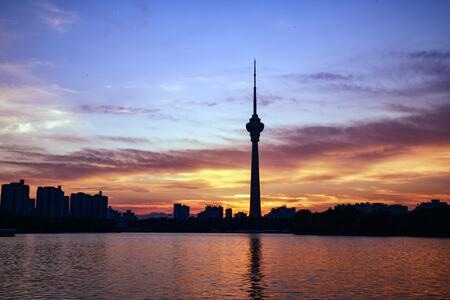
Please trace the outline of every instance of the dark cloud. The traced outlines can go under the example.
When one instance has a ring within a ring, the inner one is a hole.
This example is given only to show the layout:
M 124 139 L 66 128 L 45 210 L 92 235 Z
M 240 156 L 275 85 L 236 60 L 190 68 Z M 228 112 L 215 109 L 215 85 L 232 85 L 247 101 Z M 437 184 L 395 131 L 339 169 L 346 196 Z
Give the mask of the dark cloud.
M 95 139 L 104 141 L 108 141 L 125 143 L 132 144 L 151 143 L 147 138 L 134 137 L 114 136 L 96 136 Z
M 364 122 L 358 122 L 348 126 L 315 126 L 269 130 L 274 137 L 292 145 L 305 146 L 322 145 L 325 150 L 328 144 L 334 146 L 341 145 L 342 147 L 349 145 L 358 147 L 382 145 L 393 147 L 398 146 L 405 146 L 427 144 L 446 144 L 450 142 L 450 104 L 445 104 L 426 111 L 421 111 L 405 117 L 394 119 L 385 119 L 376 121 Z
M 354 77 L 350 74 L 348 74 L 329 72 L 318 72 L 316 73 L 311 73 L 307 74 L 299 73 L 295 73 L 285 74 L 281 76 L 282 78 L 297 81 L 303 82 L 312 81 L 343 81 L 350 80 Z
M 175 117 L 165 114 L 163 114 L 160 109 L 145 108 L 139 107 L 126 106 L 106 105 L 90 105 L 86 104 L 78 107 L 76 111 L 83 113 L 101 114 L 105 114 L 121 116 L 128 116 L 132 115 L 141 116 L 157 120 L 168 119 L 173 121 L 177 121 Z
M 194 105 L 205 106 L 210 107 L 218 105 L 218 103 L 214 101 L 190 101 L 185 103 L 191 106 Z
M 49 140 L 61 141 L 62 142 L 73 143 L 77 144 L 80 143 L 84 143 L 89 142 L 89 139 L 82 137 L 74 135 L 45 135 L 40 137 L 41 138 Z
M 284 98 L 278 95 L 270 94 L 259 94 L 258 92 L 257 96 L 258 102 L 258 106 L 268 106 L 274 103 L 283 101 L 285 99 Z M 224 98 L 223 102 L 234 103 L 247 103 L 247 104 L 252 101 L 253 97 L 253 95 L 249 96 L 251 95 L 245 94 L 247 95 L 243 95 L 240 97 L 228 97 Z
M 407 56 L 411 58 L 432 59 L 450 59 L 450 52 L 448 51 L 430 50 L 432 51 L 419 51 L 411 52 L 407 53 Z
M 271 104 L 282 101 L 284 99 L 280 96 L 276 95 L 265 94 L 263 95 L 259 95 L 258 98 L 258 105 L 265 106 L 271 105 Z
M 408 153 L 413 148 L 419 146 L 450 146 L 450 105 L 443 105 L 425 112 L 418 113 L 395 119 L 389 119 L 367 122 L 359 122 L 346 126 L 313 126 L 294 128 L 267 129 L 266 133 L 274 140 L 278 140 L 278 144 L 261 147 L 261 162 L 270 169 L 288 170 L 307 166 L 309 162 L 320 161 L 336 171 L 341 175 L 357 173 L 384 159 L 394 157 Z
M 386 103 L 385 106 L 389 111 L 400 112 L 402 113 L 415 114 L 426 112 L 427 111 L 423 108 L 420 108 L 408 105 L 401 104 L 395 103 Z
M 320 92 L 347 92 L 369 97 L 415 98 L 420 99 L 436 95 L 447 96 L 450 92 L 450 52 L 446 51 L 432 50 L 428 51 L 398 52 L 392 52 L 385 56 L 378 57 L 378 61 L 369 63 L 373 66 L 366 69 L 365 73 L 358 75 L 344 72 L 340 73 L 323 71 L 309 74 L 299 73 L 292 73 L 279 76 L 288 83 L 296 83 L 302 85 L 311 85 L 312 88 L 318 88 Z
M 217 150 L 195 150 L 160 152 L 155 152 L 132 149 L 111 150 L 107 149 L 85 149 L 64 155 L 50 154 L 41 149 L 32 151 L 11 146 L 3 151 L 3 158 L 0 162 L 1 166 L 17 168 L 28 176 L 43 178 L 70 179 L 81 178 L 104 173 L 156 172 L 163 171 L 186 171 L 201 168 L 229 168 L 241 166 L 247 157 L 246 153 L 241 151 L 225 149 Z
M 90 113 L 107 114 L 124 115 L 147 114 L 154 114 L 159 113 L 159 109 L 152 109 L 136 107 L 123 106 L 105 105 L 83 105 L 79 107 L 81 112 Z
M 83 137 L 76 135 L 62 135 L 56 134 L 50 135 L 39 135 L 38 138 L 48 140 L 52 140 L 61 142 L 78 144 L 85 143 L 103 141 L 117 142 L 121 143 L 132 144 L 145 144 L 152 143 L 147 138 L 137 137 L 115 136 L 105 136 L 101 135 L 89 137 Z

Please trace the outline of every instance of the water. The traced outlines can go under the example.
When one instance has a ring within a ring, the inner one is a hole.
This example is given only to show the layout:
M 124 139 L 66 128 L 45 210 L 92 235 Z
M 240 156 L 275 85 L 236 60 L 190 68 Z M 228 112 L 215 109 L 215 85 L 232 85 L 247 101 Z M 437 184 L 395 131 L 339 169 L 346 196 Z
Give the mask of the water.
M 57 234 L 21 235 L 11 238 L 0 238 L 0 298 L 5 299 L 49 298 L 54 299 L 167 299 L 234 298 L 238 299 L 255 298 L 287 299 L 318 298 L 403 298 L 450 298 L 450 239 L 409 238 L 327 237 L 259 234 L 191 234 L 138 233 L 118 234 Z

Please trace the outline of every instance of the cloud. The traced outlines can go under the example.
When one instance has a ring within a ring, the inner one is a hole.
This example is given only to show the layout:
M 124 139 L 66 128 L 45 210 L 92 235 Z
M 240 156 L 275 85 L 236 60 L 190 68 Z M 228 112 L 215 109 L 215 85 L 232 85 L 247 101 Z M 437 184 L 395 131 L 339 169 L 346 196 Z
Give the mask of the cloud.
M 412 114 L 416 114 L 426 112 L 426 109 L 412 106 L 408 105 L 401 104 L 395 103 L 384 103 L 385 107 L 390 111 L 398 112 L 403 113 Z
M 344 125 L 289 127 L 266 130 L 265 135 L 272 143 L 261 141 L 260 154 L 264 209 L 287 203 L 294 206 L 321 209 L 343 202 L 374 201 L 396 202 L 411 205 L 428 198 L 448 196 L 450 133 L 450 104 L 420 110 L 412 110 L 398 118 L 354 122 Z M 175 200 L 198 199 L 225 199 L 225 205 L 246 210 L 247 198 L 238 197 L 224 198 L 225 195 L 248 193 L 250 144 L 232 148 L 200 149 L 155 152 L 128 148 L 116 149 L 97 149 L 87 148 L 62 154 L 54 154 L 40 147 L 26 147 L 16 144 L 1 144 L 0 149 L 0 180 L 9 181 L 24 177 L 33 184 L 61 183 L 72 191 L 88 185 L 94 190 L 101 188 L 111 196 L 112 204 L 141 203 L 156 208 L 157 199 L 162 201 L 161 208 Z M 133 143 L 133 138 L 121 137 L 105 137 L 107 139 Z M 205 203 L 189 202 L 192 208 L 199 209 Z M 66 140 L 70 137 L 59 136 Z
M 45 135 L 39 136 L 39 138 L 48 140 L 52 140 L 60 142 L 74 143 L 76 144 L 85 143 L 89 142 L 89 139 L 82 137 L 74 135 L 63 135 L 55 134 L 53 135 Z
M 187 105 L 192 106 L 194 105 L 203 106 L 209 107 L 216 106 L 219 104 L 215 101 L 188 101 L 184 103 Z
M 278 172 L 291 171 L 312 162 L 321 162 L 331 167 L 340 167 L 339 176 L 354 173 L 376 162 L 408 153 L 413 147 L 450 146 L 450 105 L 445 105 L 424 112 L 413 114 L 397 119 L 386 119 L 368 122 L 358 122 L 345 126 L 316 126 L 281 128 L 266 131 L 278 143 L 261 146 L 261 162 L 264 168 Z M 150 173 L 167 172 L 171 173 L 188 172 L 203 169 L 247 169 L 249 149 L 202 149 L 156 152 L 132 149 L 85 149 L 62 155 L 51 154 L 43 150 L 29 149 L 16 146 L 3 148 L 0 165 L 10 168 L 19 168 L 40 177 L 64 179 L 82 178 L 102 174 L 119 174 L 146 172 Z M 304 179 L 313 180 L 332 179 L 328 173 L 304 174 Z M 104 137 L 107 139 L 130 143 L 146 141 L 138 138 L 114 137 Z
M 258 100 L 258 104 L 262 106 L 266 106 L 282 101 L 283 99 L 281 96 L 268 94 L 263 94 L 265 95 L 259 95 Z
M 58 128 L 68 127 L 74 120 L 73 114 L 62 109 L 61 105 L 64 101 L 72 96 L 73 92 L 56 85 L 5 85 L 0 87 L 0 101 L 2 108 L 0 111 L 0 134 L 6 134 L 32 132 L 46 133 L 48 131 Z
M 89 137 L 83 137 L 76 135 L 47 134 L 49 135 L 38 135 L 37 137 L 41 139 L 52 140 L 60 142 L 72 143 L 77 144 L 88 143 L 92 142 L 105 141 L 122 143 L 131 144 L 138 144 L 151 143 L 147 138 L 134 137 L 116 136 L 105 136 L 101 135 Z
M 450 59 L 450 52 L 448 51 L 430 50 L 432 51 L 416 51 L 407 53 L 407 55 L 408 57 L 416 59 L 416 58 L 433 59 Z
M 318 72 L 316 73 L 305 74 L 299 73 L 293 73 L 285 74 L 281 76 L 282 78 L 301 82 L 316 81 L 343 81 L 350 80 L 354 77 L 350 74 L 339 73 L 329 72 Z
M 0 75 L 1 85 L 4 86 L 8 84 L 15 84 L 23 82 L 29 84 L 32 82 L 38 82 L 39 78 L 33 74 L 34 69 L 41 67 L 50 67 L 54 65 L 51 62 L 39 60 L 29 60 L 31 61 L 17 62 L 4 62 L 0 63 Z
M 154 109 L 138 107 L 126 106 L 104 105 L 90 105 L 86 104 L 78 107 L 78 111 L 84 113 L 104 114 L 119 115 L 125 116 L 128 115 L 141 115 L 157 119 L 168 118 L 168 116 L 161 114 L 159 109 Z
M 96 136 L 95 139 L 106 141 L 118 142 L 130 144 L 134 144 L 151 143 L 149 142 L 151 141 L 146 138 L 134 137 L 114 136 Z
M 37 13 L 39 20 L 51 29 L 51 30 L 59 32 L 64 32 L 74 23 L 78 20 L 78 15 L 76 12 L 62 9 L 58 7 L 54 4 L 50 2 L 39 1 L 34 3 L 34 4 L 37 9 Z
M 184 86 L 180 85 L 182 84 L 170 83 L 161 83 L 160 86 L 163 90 L 170 92 L 174 92 L 179 91 L 184 89 Z
M 25 148 L 9 146 L 3 149 L 3 156 L 0 161 L 0 165 L 9 166 L 13 166 L 33 172 L 34 170 L 36 176 L 47 178 L 71 179 L 87 177 L 98 174 L 170 171 L 176 172 L 180 172 L 203 168 L 215 167 L 224 168 L 236 167 L 245 159 L 245 152 L 225 149 L 221 150 L 209 150 L 199 151 L 195 150 L 160 152 L 156 152 L 131 149 L 121 149 L 117 150 L 101 149 L 85 149 L 64 155 L 60 155 L 50 154 L 42 149 L 29 151 Z
M 347 126 L 311 126 L 296 128 L 287 128 L 267 130 L 274 139 L 281 140 L 281 146 L 277 146 L 285 154 L 296 155 L 303 157 L 323 155 L 329 153 L 339 156 L 335 151 L 340 151 L 341 157 L 344 153 L 347 158 L 359 158 L 368 159 L 371 153 L 374 157 L 388 156 L 397 153 L 406 147 L 426 145 L 448 145 L 450 141 L 450 105 L 446 104 L 426 111 L 421 111 L 398 119 L 385 119 L 367 122 L 357 122 Z M 366 148 L 369 152 L 364 151 Z
M 331 93 L 344 93 L 365 99 L 372 99 L 376 97 L 390 98 L 391 101 L 401 101 L 405 98 L 414 99 L 421 102 L 426 96 L 428 101 L 434 101 L 436 97 L 447 97 L 450 92 L 450 51 L 432 50 L 428 51 L 396 52 L 391 52 L 386 55 L 377 55 L 375 60 L 365 61 L 366 66 L 362 72 L 359 67 L 357 72 L 352 70 L 352 65 L 347 66 L 348 72 L 333 72 L 321 71 L 308 74 L 298 73 L 283 74 L 279 77 L 287 83 L 297 85 L 303 90 L 312 89 L 316 94 Z

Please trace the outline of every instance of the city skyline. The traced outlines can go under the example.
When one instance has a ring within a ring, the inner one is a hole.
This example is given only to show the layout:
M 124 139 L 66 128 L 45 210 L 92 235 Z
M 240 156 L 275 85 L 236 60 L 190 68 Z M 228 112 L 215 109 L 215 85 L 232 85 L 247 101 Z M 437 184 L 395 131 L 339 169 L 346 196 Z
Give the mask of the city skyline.
M 438 0 L 431 4 L 420 1 L 319 3 L 294 1 L 233 3 L 197 1 L 191 2 L 114 2 L 91 5 L 81 2 L 22 2 L 4 1 L 0 6 L 0 182 L 15 182 L 24 177 L 29 184 L 34 199 L 37 186 L 62 185 L 68 194 L 81 190 L 91 194 L 101 190 L 109 196 L 109 205 L 120 210 L 131 209 L 139 214 L 171 211 L 174 203 L 188 204 L 193 212 L 199 212 L 209 203 L 248 213 L 249 185 L 250 176 L 248 134 L 242 126 L 251 114 L 252 88 L 250 63 L 255 56 L 258 61 L 258 109 L 265 118 L 264 145 L 260 150 L 262 215 L 282 205 L 319 211 L 338 204 L 370 201 L 403 204 L 411 208 L 420 202 L 435 198 L 449 201 L 450 157 L 450 44 L 449 37 L 450 3 Z

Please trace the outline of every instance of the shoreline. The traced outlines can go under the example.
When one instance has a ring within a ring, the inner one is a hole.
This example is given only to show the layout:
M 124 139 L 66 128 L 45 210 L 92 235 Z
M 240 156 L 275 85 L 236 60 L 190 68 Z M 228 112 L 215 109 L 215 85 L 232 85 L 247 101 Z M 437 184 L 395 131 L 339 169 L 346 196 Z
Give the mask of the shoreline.
M 433 238 L 446 239 L 450 238 L 450 235 L 440 235 L 402 234 L 393 235 L 383 234 L 332 234 L 310 233 L 297 233 L 284 231 L 264 230 L 250 230 L 228 231 L 139 231 L 135 230 L 135 231 L 64 231 L 47 231 L 32 232 L 34 231 L 26 232 L 15 232 L 15 236 L 30 234 L 35 234 L 39 235 L 44 234 L 100 234 L 123 233 L 153 233 L 176 234 L 246 234 L 263 234 L 286 235 L 302 236 L 335 237 L 376 237 L 383 238 L 400 237 L 423 238 Z

